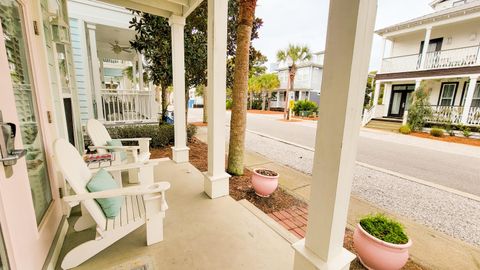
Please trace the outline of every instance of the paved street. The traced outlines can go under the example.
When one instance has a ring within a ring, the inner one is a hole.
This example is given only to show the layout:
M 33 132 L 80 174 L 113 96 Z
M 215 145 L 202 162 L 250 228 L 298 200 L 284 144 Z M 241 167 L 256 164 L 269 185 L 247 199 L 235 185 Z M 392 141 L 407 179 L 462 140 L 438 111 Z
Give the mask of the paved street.
M 442 142 L 402 135 L 362 129 L 360 137 L 357 161 L 431 182 L 475 195 L 480 197 L 480 149 L 476 147 Z M 281 115 L 248 114 L 247 129 L 252 132 L 260 133 L 309 148 L 313 148 L 316 128 L 316 122 L 308 121 L 289 123 L 281 121 Z M 197 121 L 201 120 L 201 109 L 190 110 L 189 121 Z M 225 124 L 229 124 L 229 113 Z

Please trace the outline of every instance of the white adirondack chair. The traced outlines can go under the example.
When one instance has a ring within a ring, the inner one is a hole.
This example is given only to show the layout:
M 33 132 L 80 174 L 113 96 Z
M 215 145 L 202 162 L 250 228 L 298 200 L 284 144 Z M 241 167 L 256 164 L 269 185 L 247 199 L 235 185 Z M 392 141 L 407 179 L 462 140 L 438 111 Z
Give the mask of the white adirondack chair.
M 121 163 L 143 162 L 149 160 L 150 156 L 149 145 L 151 138 L 132 138 L 118 139 L 123 142 L 137 142 L 139 146 L 107 146 L 107 142 L 112 140 L 112 139 L 104 125 L 99 121 L 95 119 L 90 119 L 87 123 L 87 132 L 92 142 L 93 146 L 88 146 L 92 150 L 96 150 L 99 154 L 103 154 L 110 150 L 114 152 L 115 156 L 116 164 Z M 138 170 L 134 169 L 129 169 L 129 183 L 138 183 Z M 121 151 L 127 152 L 127 161 L 121 161 L 120 154 Z M 119 172 L 115 176 L 116 179 L 121 178 Z
M 144 224 L 146 224 L 146 232 L 147 246 L 163 240 L 163 220 L 165 216 L 165 212 L 168 208 L 165 197 L 165 192 L 171 187 L 169 182 L 160 182 L 149 185 L 140 185 L 99 192 L 90 192 L 86 189 L 86 185 L 93 175 L 92 170 L 88 168 L 76 148 L 64 139 L 57 139 L 54 144 L 54 154 L 60 169 L 66 179 L 76 194 L 62 198 L 65 202 L 71 204 L 80 203 L 82 207 L 82 218 L 88 217 L 96 226 L 97 237 L 81 244 L 67 253 L 63 260 L 61 265 L 63 269 L 69 269 L 79 265 Z M 119 215 L 114 219 L 107 219 L 100 207 L 93 199 L 124 196 L 124 202 Z M 141 166 L 137 163 L 128 164 L 103 168 L 109 172 L 123 170 Z

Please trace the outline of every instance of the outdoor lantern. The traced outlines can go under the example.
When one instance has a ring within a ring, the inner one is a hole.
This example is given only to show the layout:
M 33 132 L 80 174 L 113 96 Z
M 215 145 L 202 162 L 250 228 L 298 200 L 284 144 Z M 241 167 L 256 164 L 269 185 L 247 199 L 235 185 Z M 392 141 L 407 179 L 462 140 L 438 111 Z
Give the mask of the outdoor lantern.
M 51 25 L 53 41 L 57 43 L 69 44 L 69 27 L 65 22 L 63 19 L 59 19 L 58 16 L 51 21 Z

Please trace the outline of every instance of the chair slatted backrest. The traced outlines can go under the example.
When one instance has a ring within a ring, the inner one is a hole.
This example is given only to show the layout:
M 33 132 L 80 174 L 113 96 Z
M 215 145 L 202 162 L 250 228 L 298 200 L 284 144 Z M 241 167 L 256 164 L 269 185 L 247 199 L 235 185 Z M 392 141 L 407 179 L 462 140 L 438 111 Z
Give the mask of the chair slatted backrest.
M 95 119 L 89 119 L 87 123 L 87 132 L 94 146 L 106 146 L 108 141 L 112 140 L 109 133 L 108 132 L 104 125 L 99 121 Z M 103 149 L 99 149 L 96 151 L 100 154 L 104 154 L 108 152 L 107 151 Z
M 92 173 L 75 147 L 64 139 L 57 139 L 54 143 L 54 154 L 57 162 L 63 175 L 76 194 L 83 194 L 89 192 L 86 187 L 92 176 Z M 87 200 L 83 201 L 85 207 L 88 211 L 99 227 L 103 230 L 105 229 L 107 219 L 100 207 L 92 198 Z

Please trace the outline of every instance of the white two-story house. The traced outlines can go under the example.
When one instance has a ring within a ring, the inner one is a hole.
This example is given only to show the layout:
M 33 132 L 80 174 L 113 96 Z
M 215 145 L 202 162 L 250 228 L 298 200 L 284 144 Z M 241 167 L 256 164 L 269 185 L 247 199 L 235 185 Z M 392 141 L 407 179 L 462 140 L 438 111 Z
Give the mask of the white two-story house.
M 294 83 L 294 91 L 290 91 L 290 100 L 310 100 L 319 104 L 320 96 L 320 90 L 322 77 L 324 53 L 322 50 L 321 52 L 313 53 L 312 58 L 308 61 L 302 62 L 297 64 L 297 70 Z M 272 65 L 271 70 L 277 73 L 280 81 L 280 87 L 274 91 L 270 100 L 270 109 L 274 110 L 277 109 L 283 109 L 285 105 L 286 91 L 288 87 L 288 76 L 289 78 L 288 64 L 284 62 L 280 62 Z
M 435 12 L 420 17 L 375 31 L 384 39 L 383 59 L 381 67 L 376 76 L 376 82 L 374 100 L 375 106 L 364 114 L 364 125 L 372 119 L 402 119 L 408 110 L 410 96 L 420 85 L 424 86 L 429 93 L 429 98 L 434 114 L 430 122 L 460 124 L 471 126 L 480 126 L 480 53 L 480 0 L 436 0 L 430 3 Z M 378 104 L 380 90 L 383 84 L 384 92 L 382 101 Z

